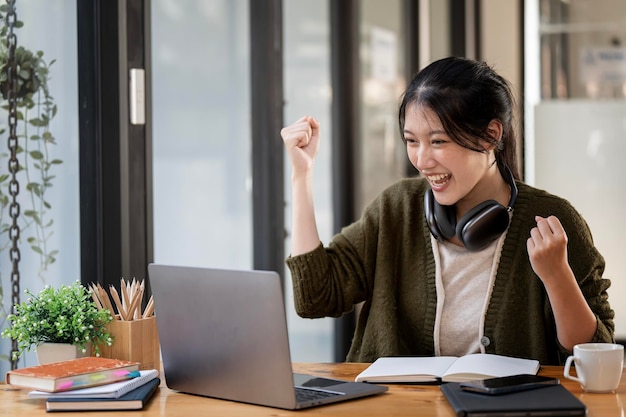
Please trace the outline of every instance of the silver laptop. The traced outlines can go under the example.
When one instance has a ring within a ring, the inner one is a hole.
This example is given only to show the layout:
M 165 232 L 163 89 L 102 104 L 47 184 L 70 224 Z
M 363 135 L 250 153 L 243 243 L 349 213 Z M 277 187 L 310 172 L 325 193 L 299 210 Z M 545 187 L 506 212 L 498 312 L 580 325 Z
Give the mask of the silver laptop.
M 280 277 L 276 272 L 225 270 L 150 264 L 148 268 L 150 283 L 154 298 L 156 318 L 160 341 L 165 380 L 168 387 L 181 392 L 284 409 L 298 409 L 342 401 L 385 392 L 388 387 L 364 383 L 349 382 L 292 373 L 286 318 Z

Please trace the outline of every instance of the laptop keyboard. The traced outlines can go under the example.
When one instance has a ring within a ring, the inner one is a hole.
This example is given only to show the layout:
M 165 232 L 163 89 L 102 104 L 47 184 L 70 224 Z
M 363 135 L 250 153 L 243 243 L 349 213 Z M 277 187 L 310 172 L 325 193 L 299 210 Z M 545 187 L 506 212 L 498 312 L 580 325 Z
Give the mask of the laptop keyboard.
M 295 388 L 296 394 L 296 398 L 298 402 L 304 402 L 320 400 L 331 397 L 334 397 L 344 395 L 343 393 L 337 392 L 310 389 L 296 386 Z

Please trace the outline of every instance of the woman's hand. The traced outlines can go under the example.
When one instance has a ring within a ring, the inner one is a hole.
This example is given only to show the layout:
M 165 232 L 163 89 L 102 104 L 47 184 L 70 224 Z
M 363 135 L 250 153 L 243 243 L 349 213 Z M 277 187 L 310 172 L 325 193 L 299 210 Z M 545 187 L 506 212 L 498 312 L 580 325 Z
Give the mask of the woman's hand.
M 568 263 L 567 254 L 567 246 L 568 240 L 567 235 L 558 218 L 550 215 L 547 219 L 536 215 L 537 226 L 533 228 L 527 241 L 527 248 L 532 268 L 542 281 L 546 284 L 551 280 L 555 279 L 571 270 Z
M 291 255 L 294 256 L 314 250 L 320 243 L 314 210 L 312 176 L 313 167 L 319 148 L 319 122 L 311 116 L 304 116 L 292 124 L 282 129 L 281 133 L 287 152 L 292 163 L 292 220 L 291 243 Z
M 527 241 L 527 248 L 532 268 L 542 281 L 547 292 L 555 319 L 558 339 L 561 345 L 571 352 L 574 345 L 579 343 L 590 342 L 596 330 L 597 324 L 596 318 L 583 295 L 575 276 L 568 262 L 567 251 L 568 237 L 558 218 L 552 215 L 546 218 L 535 216 L 537 226 L 531 229 L 530 237 Z
M 319 123 L 315 118 L 308 116 L 303 116 L 291 125 L 284 127 L 281 131 L 281 135 L 287 151 L 293 166 L 294 174 L 311 171 L 319 149 Z

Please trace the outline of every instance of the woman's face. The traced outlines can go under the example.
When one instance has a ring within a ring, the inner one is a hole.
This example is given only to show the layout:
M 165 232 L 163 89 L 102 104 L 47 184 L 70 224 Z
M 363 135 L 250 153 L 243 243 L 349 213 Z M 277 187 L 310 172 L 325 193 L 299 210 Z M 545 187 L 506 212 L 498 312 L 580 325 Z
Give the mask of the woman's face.
M 435 198 L 440 205 L 457 205 L 457 210 L 462 214 L 471 208 L 492 197 L 493 190 L 497 189 L 495 181 L 502 180 L 494 163 L 494 153 L 491 149 L 484 153 L 473 151 L 463 147 L 455 142 L 446 134 L 438 117 L 430 108 L 413 104 L 408 106 L 405 115 L 404 135 L 409 159 L 413 165 L 430 184 Z

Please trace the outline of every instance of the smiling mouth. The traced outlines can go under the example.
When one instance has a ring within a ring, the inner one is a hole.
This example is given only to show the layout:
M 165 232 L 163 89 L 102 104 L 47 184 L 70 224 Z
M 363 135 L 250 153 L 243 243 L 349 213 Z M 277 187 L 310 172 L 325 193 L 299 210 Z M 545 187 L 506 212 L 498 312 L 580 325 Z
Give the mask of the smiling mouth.
M 431 175 L 427 176 L 427 178 L 431 185 L 434 186 L 439 187 L 447 183 L 451 177 L 451 175 L 447 174 L 437 174 L 435 175 Z

